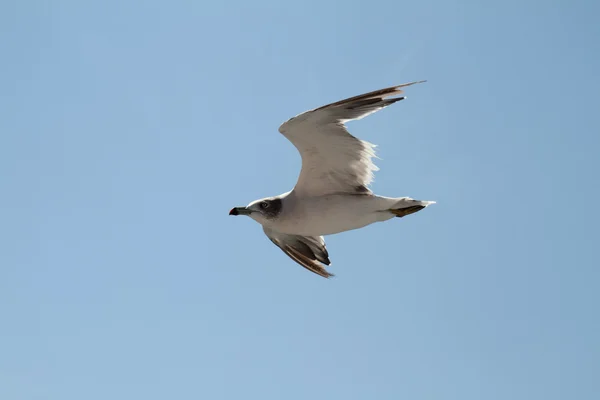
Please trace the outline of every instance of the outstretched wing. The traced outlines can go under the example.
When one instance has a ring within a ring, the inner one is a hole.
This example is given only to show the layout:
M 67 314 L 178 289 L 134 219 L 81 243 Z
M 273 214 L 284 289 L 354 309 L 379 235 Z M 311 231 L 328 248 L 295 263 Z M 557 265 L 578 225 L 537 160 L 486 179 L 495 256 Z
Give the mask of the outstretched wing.
M 322 236 L 304 236 L 284 234 L 262 227 L 268 238 L 286 254 L 295 261 L 307 269 L 323 277 L 328 278 L 334 275 L 326 271 L 325 266 L 330 264 L 329 256 Z
M 373 173 L 378 169 L 372 161 L 375 145 L 359 139 L 350 134 L 344 124 L 348 121 L 360 119 L 400 100 L 405 97 L 388 98 L 403 93 L 401 88 L 425 81 L 419 81 L 382 89 L 340 101 L 305 112 L 287 121 L 279 127 L 279 131 L 295 145 L 302 158 L 302 168 L 294 192 L 301 196 L 318 196 L 335 193 L 370 193 L 368 187 L 373 179 Z

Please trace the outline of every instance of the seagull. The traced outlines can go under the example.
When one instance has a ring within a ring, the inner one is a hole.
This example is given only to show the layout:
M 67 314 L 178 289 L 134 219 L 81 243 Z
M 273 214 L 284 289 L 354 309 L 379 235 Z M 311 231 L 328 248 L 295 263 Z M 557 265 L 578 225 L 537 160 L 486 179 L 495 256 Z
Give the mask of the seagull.
M 331 264 L 323 236 L 361 228 L 371 224 L 415 213 L 436 202 L 416 200 L 408 197 L 391 198 L 375 195 L 369 188 L 374 172 L 378 170 L 371 159 L 375 156 L 374 145 L 351 135 L 344 124 L 349 121 L 361 119 L 405 98 L 396 96 L 404 92 L 402 88 L 424 82 L 418 81 L 390 87 L 346 99 L 304 112 L 290 119 L 279 127 L 279 132 L 295 145 L 301 156 L 302 167 L 295 187 L 287 193 L 254 201 L 245 207 L 233 207 L 228 215 L 249 217 L 262 225 L 265 235 L 288 256 L 303 267 L 325 278 L 334 276 L 324 268 Z

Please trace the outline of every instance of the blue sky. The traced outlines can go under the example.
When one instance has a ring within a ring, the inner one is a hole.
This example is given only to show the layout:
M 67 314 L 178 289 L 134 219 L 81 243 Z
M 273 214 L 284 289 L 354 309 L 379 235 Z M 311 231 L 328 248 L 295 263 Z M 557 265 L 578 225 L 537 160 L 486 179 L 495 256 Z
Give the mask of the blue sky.
M 0 398 L 9 400 L 182 399 L 457 399 L 464 400 L 597 399 L 600 393 L 598 222 L 600 47 L 599 4 L 592 2 L 356 1 L 251 2 L 47 1 L 0 2 L 0 171 L 2 179 L 0 205 Z M 439 203 L 415 215 L 326 238 L 337 278 L 327 281 L 302 269 L 271 244 L 253 220 L 228 217 L 229 208 L 292 189 L 301 163 L 294 147 L 276 131 L 280 123 L 307 109 L 386 86 L 422 79 L 429 83 L 409 88 L 407 100 L 349 126 L 354 134 L 379 145 L 379 170 L 373 188 L 377 194 L 435 200 Z

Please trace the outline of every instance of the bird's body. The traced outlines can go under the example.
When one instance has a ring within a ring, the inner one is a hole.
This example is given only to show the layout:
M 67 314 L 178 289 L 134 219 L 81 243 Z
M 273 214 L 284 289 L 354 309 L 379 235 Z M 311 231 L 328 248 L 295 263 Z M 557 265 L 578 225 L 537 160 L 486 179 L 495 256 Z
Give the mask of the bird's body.
M 278 218 L 266 221 L 262 225 L 278 232 L 297 235 L 310 236 L 329 235 L 351 230 L 358 229 L 376 222 L 385 221 L 395 217 L 389 209 L 400 209 L 410 205 L 416 205 L 430 202 L 421 202 L 406 198 L 391 198 L 378 196 L 371 194 L 331 194 L 315 197 L 306 197 L 300 196 L 293 191 L 280 196 L 283 205 Z
M 280 126 L 279 131 L 294 144 L 302 156 L 302 169 L 294 190 L 278 196 L 257 200 L 244 207 L 236 207 L 230 211 L 230 215 L 247 215 L 261 224 L 266 235 L 292 259 L 313 272 L 325 277 L 332 275 L 323 268 L 330 263 L 323 236 L 361 228 L 370 224 L 408 215 L 419 211 L 435 202 L 415 200 L 408 197 L 393 198 L 378 196 L 372 193 L 368 187 L 377 168 L 372 161 L 375 146 L 353 136 L 346 130 L 345 122 L 362 118 L 400 100 L 405 97 L 389 98 L 402 92 L 401 88 L 420 82 L 413 82 L 360 95 L 308 111 L 292 118 Z

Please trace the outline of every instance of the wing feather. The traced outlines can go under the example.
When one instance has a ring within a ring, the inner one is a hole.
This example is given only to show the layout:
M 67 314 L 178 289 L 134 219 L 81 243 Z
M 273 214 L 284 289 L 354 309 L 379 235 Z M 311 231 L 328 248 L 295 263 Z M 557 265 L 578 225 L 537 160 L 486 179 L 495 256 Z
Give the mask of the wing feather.
M 348 132 L 344 122 L 360 119 L 396 102 L 404 99 L 404 97 L 388 98 L 404 92 L 401 88 L 425 81 L 419 81 L 391 87 L 352 97 L 305 112 L 289 120 L 280 126 L 279 131 L 295 145 L 302 158 L 302 168 L 294 192 L 301 196 L 318 196 L 336 193 L 347 193 L 370 194 L 368 187 L 374 178 L 374 172 L 378 170 L 372 160 L 375 155 L 375 145 L 357 138 Z
M 328 278 L 335 275 L 328 272 L 324 267 L 331 264 L 324 240 L 322 236 L 317 237 L 307 236 L 292 235 L 280 233 L 264 227 L 262 228 L 269 239 L 294 261 L 310 271 L 323 277 Z

